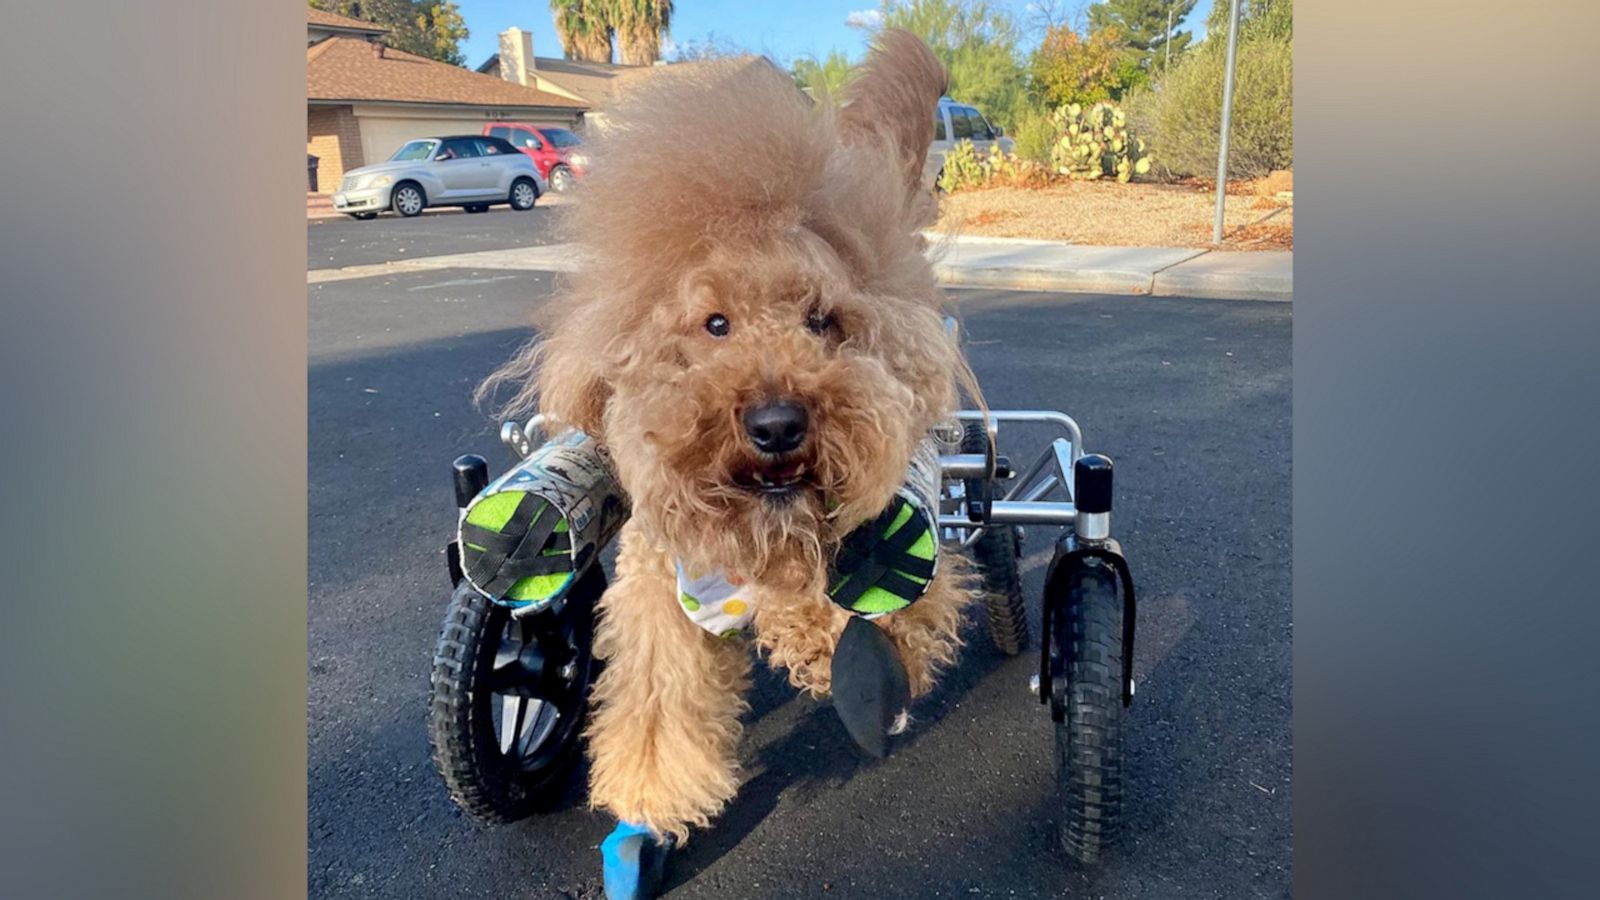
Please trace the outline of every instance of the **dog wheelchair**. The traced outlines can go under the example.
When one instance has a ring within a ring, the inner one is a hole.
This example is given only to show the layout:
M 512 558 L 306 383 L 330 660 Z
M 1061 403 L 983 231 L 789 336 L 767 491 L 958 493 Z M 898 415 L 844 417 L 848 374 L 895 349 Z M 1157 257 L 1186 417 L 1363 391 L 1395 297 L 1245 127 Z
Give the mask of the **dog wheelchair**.
M 1048 710 L 1054 726 L 1060 848 L 1073 860 L 1092 865 L 1116 833 L 1123 794 L 1123 722 L 1135 690 L 1131 669 L 1135 621 L 1134 585 L 1121 548 L 1111 534 L 1112 462 L 1103 455 L 1085 453 L 1080 425 L 1065 413 L 1042 410 L 965 410 L 933 437 L 950 452 L 939 454 L 938 538 L 945 547 L 970 553 L 981 579 L 990 637 L 1003 655 L 1018 655 L 1031 643 L 1020 574 L 1022 540 L 1049 528 L 1060 528 L 1045 575 L 1036 671 L 1028 688 Z M 524 524 L 538 535 L 531 552 L 553 559 L 529 577 L 561 580 L 546 601 L 528 602 L 517 594 L 529 582 L 474 584 L 466 557 L 503 537 L 472 523 L 467 511 L 477 502 L 562 438 L 543 439 L 541 416 L 525 424 L 504 422 L 500 435 L 516 462 L 491 485 L 486 460 L 473 454 L 455 459 L 453 473 L 460 530 L 444 551 L 454 589 L 433 661 L 429 722 L 433 758 L 455 804 L 479 823 L 506 823 L 551 807 L 568 789 L 591 686 L 602 664 L 591 654 L 597 603 L 608 583 L 598 557 L 628 512 L 617 496 L 581 513 L 569 506 Z M 1060 432 L 1024 470 L 999 451 L 1002 426 L 1048 426 Z M 641 864 L 664 867 L 664 853 Z

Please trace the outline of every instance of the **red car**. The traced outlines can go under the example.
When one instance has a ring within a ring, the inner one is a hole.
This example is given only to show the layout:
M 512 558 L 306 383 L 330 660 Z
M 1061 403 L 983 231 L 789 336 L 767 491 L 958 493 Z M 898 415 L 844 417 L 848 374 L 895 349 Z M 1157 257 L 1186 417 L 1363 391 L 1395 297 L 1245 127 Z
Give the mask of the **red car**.
M 564 192 L 572 186 L 575 178 L 583 176 L 585 161 L 581 151 L 582 140 L 574 133 L 564 128 L 508 122 L 490 122 L 483 126 L 482 135 L 503 138 L 532 159 L 538 169 L 554 191 Z

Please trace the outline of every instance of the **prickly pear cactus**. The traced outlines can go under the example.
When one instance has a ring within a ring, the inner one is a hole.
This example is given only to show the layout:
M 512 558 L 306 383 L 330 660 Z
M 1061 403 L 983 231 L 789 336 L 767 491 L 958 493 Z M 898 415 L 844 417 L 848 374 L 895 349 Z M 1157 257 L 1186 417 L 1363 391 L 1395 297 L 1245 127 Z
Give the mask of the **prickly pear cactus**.
M 970 140 L 961 140 L 956 143 L 946 155 L 939 179 L 939 187 L 947 193 L 967 188 L 981 186 L 987 181 L 985 161 L 980 158 Z
M 1076 180 L 1093 180 L 1112 176 L 1121 182 L 1127 182 L 1136 174 L 1146 174 L 1152 165 L 1145 142 L 1128 131 L 1124 111 L 1110 102 L 1099 102 L 1086 109 L 1079 104 L 1070 104 L 1058 108 L 1053 115 L 1059 135 L 1052 149 L 1052 162 L 1058 173 Z

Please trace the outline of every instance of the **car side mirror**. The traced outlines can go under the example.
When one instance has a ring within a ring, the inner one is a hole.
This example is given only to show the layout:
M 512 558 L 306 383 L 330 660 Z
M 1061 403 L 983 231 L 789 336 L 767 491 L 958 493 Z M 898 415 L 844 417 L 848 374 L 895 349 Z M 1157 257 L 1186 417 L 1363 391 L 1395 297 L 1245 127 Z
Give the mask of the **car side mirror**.
M 995 138 L 1006 136 L 1003 127 L 997 125 L 992 128 Z

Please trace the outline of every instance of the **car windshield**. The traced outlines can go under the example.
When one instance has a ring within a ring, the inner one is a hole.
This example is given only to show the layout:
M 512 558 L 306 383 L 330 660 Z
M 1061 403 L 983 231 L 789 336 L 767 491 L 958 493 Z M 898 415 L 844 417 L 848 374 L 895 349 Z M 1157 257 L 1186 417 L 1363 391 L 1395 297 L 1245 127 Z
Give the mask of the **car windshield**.
M 408 161 L 425 160 L 430 157 L 437 142 L 433 140 L 415 140 L 405 144 L 390 157 L 390 161 Z
M 541 131 L 556 148 L 564 148 L 578 146 L 582 143 L 581 139 L 572 132 L 562 129 L 554 129 L 546 128 Z

